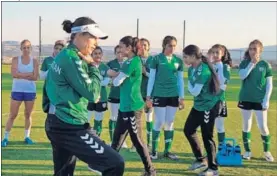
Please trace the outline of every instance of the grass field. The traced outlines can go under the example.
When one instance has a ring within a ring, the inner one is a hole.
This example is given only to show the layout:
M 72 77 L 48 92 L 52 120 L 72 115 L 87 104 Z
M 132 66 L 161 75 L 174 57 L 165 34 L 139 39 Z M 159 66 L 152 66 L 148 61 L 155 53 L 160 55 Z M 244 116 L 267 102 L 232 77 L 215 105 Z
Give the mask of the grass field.
M 42 81 L 38 81 L 37 88 L 38 93 L 33 115 L 33 123 L 31 135 L 32 139 L 36 142 L 34 145 L 28 146 L 23 143 L 24 131 L 24 126 L 23 105 L 11 131 L 9 147 L 2 148 L 2 175 L 11 176 L 44 176 L 53 175 L 52 151 L 44 130 L 45 115 L 41 109 L 41 95 Z M 180 156 L 179 162 L 162 159 L 154 162 L 156 168 L 159 176 L 169 176 L 196 175 L 197 172 L 191 172 L 186 170 L 194 159 L 188 142 L 184 136 L 183 131 L 183 127 L 192 103 L 192 98 L 186 91 L 186 107 L 183 111 L 178 111 L 175 123 L 175 136 L 173 144 L 172 151 Z M 243 167 L 220 167 L 220 175 L 232 176 L 236 175 L 241 176 L 249 175 L 254 176 L 270 176 L 277 175 L 277 163 L 267 163 L 263 158 L 263 152 L 262 143 L 259 131 L 256 124 L 255 119 L 253 119 L 252 136 L 252 151 L 253 159 L 250 161 L 244 161 Z M 230 84 L 228 86 L 227 96 L 228 110 L 229 117 L 225 120 L 226 137 L 235 137 L 242 148 L 242 139 L 241 135 L 242 127 L 242 120 L 240 112 L 237 106 L 237 99 L 241 81 L 239 79 L 236 71 L 233 71 Z M 2 137 L 4 130 L 6 121 L 8 117 L 9 111 L 10 95 L 12 79 L 10 73 L 10 67 L 6 65 L 2 67 Z M 276 160 L 277 159 L 276 150 L 276 121 L 276 88 L 274 88 L 270 103 L 270 109 L 268 113 L 268 123 L 271 134 L 271 151 Z M 137 176 L 141 174 L 143 167 L 139 157 L 136 153 L 131 153 L 126 150 L 122 150 L 121 154 L 125 159 L 126 163 L 125 176 Z M 78 160 L 75 175 L 84 176 L 93 175 L 93 173 L 89 172 L 86 165 Z M 105 112 L 105 119 L 103 124 L 104 128 L 101 136 L 105 141 L 109 142 L 108 127 L 109 112 Z M 162 152 L 164 148 L 164 141 L 162 135 L 158 151 Z M 274 85 L 277 85 L 276 80 L 277 72 L 274 72 Z M 127 142 L 131 146 L 129 138 Z M 217 137 L 214 138 L 217 142 Z

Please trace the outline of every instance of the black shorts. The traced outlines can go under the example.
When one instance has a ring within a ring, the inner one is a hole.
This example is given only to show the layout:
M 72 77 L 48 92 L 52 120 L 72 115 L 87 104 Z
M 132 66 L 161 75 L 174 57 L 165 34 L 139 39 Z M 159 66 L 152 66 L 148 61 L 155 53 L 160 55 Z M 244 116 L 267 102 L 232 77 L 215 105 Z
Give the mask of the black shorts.
M 219 115 L 217 116 L 223 117 L 227 117 L 228 115 L 227 109 L 227 105 L 226 101 L 222 101 L 220 102 Z
M 153 100 L 153 106 L 156 107 L 164 107 L 168 106 L 175 107 L 179 107 L 179 97 L 154 97 Z
M 120 103 L 120 99 L 110 98 L 108 98 L 108 102 L 113 103 L 119 104 Z
M 88 111 L 92 111 L 103 112 L 107 110 L 108 110 L 107 102 L 101 102 L 95 103 L 89 102 L 87 108 Z
M 260 103 L 249 102 L 243 101 L 239 101 L 238 106 L 240 109 L 249 110 L 263 110 L 262 104 Z

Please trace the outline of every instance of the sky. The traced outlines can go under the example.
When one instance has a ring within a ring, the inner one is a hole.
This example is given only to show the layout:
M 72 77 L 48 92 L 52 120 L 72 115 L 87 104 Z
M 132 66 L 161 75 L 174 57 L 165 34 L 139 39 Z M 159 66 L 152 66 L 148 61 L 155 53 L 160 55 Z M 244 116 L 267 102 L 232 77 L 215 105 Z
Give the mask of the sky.
M 264 45 L 276 45 L 276 13 L 277 2 L 2 2 L 2 40 L 11 40 L 20 41 L 24 39 L 29 39 L 34 44 L 39 44 L 39 16 L 42 16 L 42 44 L 52 44 L 55 40 L 64 39 L 69 36 L 62 29 L 61 23 L 66 19 L 73 20 L 84 15 L 90 17 L 97 22 L 102 30 L 109 34 L 109 38 L 104 41 L 100 41 L 100 45 L 111 46 L 115 46 L 123 36 L 130 35 L 136 36 L 136 26 L 137 18 L 140 18 L 139 36 L 149 39 L 153 48 L 161 48 L 163 38 L 167 35 L 172 35 L 176 37 L 178 41 L 178 46 L 177 50 L 181 50 L 183 45 L 183 21 L 186 20 L 185 40 L 185 44 L 195 44 L 204 49 L 208 48 L 217 43 L 223 44 L 230 48 L 243 48 L 248 46 L 249 42 L 255 39 L 260 39 Z

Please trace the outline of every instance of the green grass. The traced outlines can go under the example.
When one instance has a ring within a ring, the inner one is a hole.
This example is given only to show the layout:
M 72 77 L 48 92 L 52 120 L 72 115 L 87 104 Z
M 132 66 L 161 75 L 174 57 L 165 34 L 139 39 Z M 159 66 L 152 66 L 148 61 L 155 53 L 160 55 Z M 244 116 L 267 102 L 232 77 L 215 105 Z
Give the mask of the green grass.
M 24 126 L 23 105 L 21 106 L 20 113 L 15 122 L 10 137 L 10 142 L 8 147 L 2 149 L 2 175 L 11 176 L 18 176 L 22 175 L 29 176 L 49 176 L 53 174 L 52 151 L 44 130 L 44 123 L 46 115 L 41 111 L 41 95 L 42 81 L 37 81 L 38 93 L 33 115 L 33 125 L 31 135 L 36 144 L 30 146 L 24 145 L 23 141 L 24 133 Z M 190 96 L 186 93 L 186 109 L 177 112 L 175 124 L 175 136 L 172 151 L 180 156 L 180 160 L 177 162 L 163 159 L 153 162 L 156 168 L 159 176 L 196 175 L 197 172 L 190 172 L 186 170 L 194 159 L 188 143 L 183 133 L 183 127 L 192 104 Z M 277 175 L 277 163 L 267 163 L 263 158 L 262 140 L 255 121 L 253 118 L 252 137 L 252 147 L 253 159 L 250 161 L 244 161 L 243 167 L 220 167 L 220 171 L 221 175 L 260 176 L 270 176 Z M 229 117 L 225 120 L 226 137 L 236 137 L 242 148 L 241 125 L 242 121 L 240 111 L 236 107 L 238 94 L 240 86 L 240 81 L 235 70 L 232 74 L 232 79 L 228 87 L 227 96 Z M 9 111 L 10 95 L 12 79 L 10 75 L 10 67 L 6 65 L 2 67 L 2 135 Z M 276 88 L 274 88 L 270 104 L 270 109 L 268 113 L 268 123 L 272 138 L 271 145 L 271 151 L 276 160 L 277 159 L 276 150 Z M 141 174 L 143 167 L 139 157 L 136 153 L 129 153 L 126 149 L 120 152 L 125 159 L 126 163 L 125 176 L 136 176 Z M 78 160 L 75 175 L 83 176 L 94 175 L 88 171 L 86 165 Z M 105 116 L 103 133 L 101 135 L 103 139 L 109 142 L 108 127 L 109 112 L 105 112 Z M 164 145 L 163 135 L 159 147 L 159 152 L 163 151 Z M 274 72 L 274 86 L 276 83 L 276 72 Z M 129 138 L 127 144 L 131 145 Z M 216 133 L 215 134 L 215 140 L 217 140 Z

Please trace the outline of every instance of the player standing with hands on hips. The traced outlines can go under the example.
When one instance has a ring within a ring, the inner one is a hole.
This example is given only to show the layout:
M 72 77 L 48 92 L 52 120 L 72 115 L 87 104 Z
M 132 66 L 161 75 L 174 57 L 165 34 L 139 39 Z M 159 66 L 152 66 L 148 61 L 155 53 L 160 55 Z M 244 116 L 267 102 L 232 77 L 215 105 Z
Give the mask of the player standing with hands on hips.
M 239 75 L 242 81 L 241 90 L 240 90 L 238 107 L 240 107 L 243 118 L 243 130 L 242 134 L 245 151 L 243 158 L 248 160 L 251 159 L 251 151 L 250 147 L 252 119 L 252 113 L 254 109 L 256 115 L 256 119 L 261 135 L 263 143 L 264 149 L 264 156 L 267 161 L 272 162 L 275 160 L 270 152 L 270 136 L 267 121 L 267 116 L 269 105 L 270 97 L 272 92 L 273 86 L 272 80 L 273 78 L 271 65 L 266 61 L 261 59 L 261 54 L 263 50 L 263 44 L 258 40 L 253 40 L 249 45 L 248 51 L 245 56 L 247 57 L 240 63 L 239 69 Z
M 48 139 L 51 141 L 53 151 L 54 173 L 55 176 L 73 176 L 77 158 L 88 164 L 90 170 L 94 170 L 98 171 L 104 176 L 123 176 L 124 170 L 124 160 L 119 154 L 101 140 L 91 128 L 88 122 L 87 115 L 87 107 L 88 101 L 93 102 L 97 102 L 100 96 L 101 85 L 100 84 L 100 76 L 98 68 L 94 66 L 94 62 L 90 55 L 96 47 L 98 39 L 106 39 L 107 35 L 101 31 L 96 23 L 91 19 L 87 17 L 81 17 L 72 22 L 66 19 L 63 23 L 63 28 L 66 32 L 71 34 L 71 39 L 70 44 L 57 55 L 50 68 L 47 76 L 45 90 L 44 92 L 48 98 L 49 102 L 44 102 L 43 105 L 47 105 L 50 108 L 43 108 L 48 114 L 46 119 L 45 128 Z

